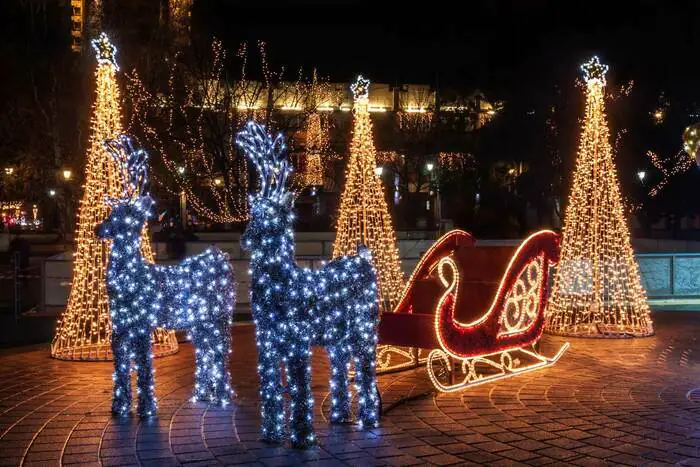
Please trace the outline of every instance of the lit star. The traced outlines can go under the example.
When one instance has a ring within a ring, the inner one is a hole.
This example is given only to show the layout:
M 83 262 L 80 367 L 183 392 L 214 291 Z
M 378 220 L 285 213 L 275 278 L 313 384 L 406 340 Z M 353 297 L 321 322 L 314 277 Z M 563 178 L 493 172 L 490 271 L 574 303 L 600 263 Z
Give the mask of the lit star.
M 581 70 L 583 71 L 586 82 L 589 82 L 593 80 L 598 80 L 605 84 L 605 75 L 608 70 L 608 66 L 604 64 L 600 63 L 598 56 L 593 56 L 589 61 L 581 65 Z
M 119 68 L 116 61 L 116 46 L 113 45 L 106 34 L 103 31 L 98 38 L 91 41 L 92 46 L 95 50 L 97 56 L 97 60 L 100 65 L 105 64 L 111 64 L 118 72 Z
M 351 84 L 350 88 L 353 93 L 355 100 L 364 99 L 368 98 L 369 88 L 370 81 L 362 77 L 362 75 L 359 75 L 355 83 Z

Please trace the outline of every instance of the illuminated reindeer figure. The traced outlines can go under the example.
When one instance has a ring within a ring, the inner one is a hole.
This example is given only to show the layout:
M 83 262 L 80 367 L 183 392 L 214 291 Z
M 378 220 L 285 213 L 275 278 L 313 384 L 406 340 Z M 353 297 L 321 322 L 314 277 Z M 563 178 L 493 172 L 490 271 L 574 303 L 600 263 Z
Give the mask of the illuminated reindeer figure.
M 293 221 L 294 195 L 286 190 L 286 181 L 292 170 L 285 156 L 285 147 L 282 135 L 272 138 L 260 124 L 249 122 L 237 137 L 237 142 L 254 164 L 260 176 L 261 187 L 257 195 L 250 197 L 251 219 L 241 239 L 242 246 L 251 252 L 250 268 L 252 313 L 255 321 L 261 394 L 262 438 L 268 441 L 279 442 L 285 437 L 285 421 L 283 399 L 285 388 L 291 399 L 291 442 L 294 447 L 307 447 L 315 442 L 313 427 L 313 395 L 311 391 L 311 347 L 316 344 L 328 350 L 331 366 L 331 423 L 349 422 L 351 395 L 348 388 L 350 361 L 354 359 L 356 389 L 358 393 L 358 421 L 364 427 L 376 427 L 379 416 L 379 398 L 376 386 L 375 370 L 377 330 L 379 320 L 376 275 L 369 250 L 359 245 L 358 256 L 339 257 L 318 270 L 302 269 L 295 264 Z M 286 388 L 282 384 L 281 364 L 286 368 Z
M 132 359 L 138 376 L 137 384 L 139 397 L 138 412 L 142 417 L 156 414 L 157 407 L 154 391 L 154 380 L 152 360 L 152 332 L 159 327 L 169 329 L 188 329 L 195 347 L 196 362 L 194 399 L 205 400 L 224 405 L 230 402 L 232 392 L 228 367 L 231 344 L 230 328 L 235 307 L 235 294 L 236 282 L 226 254 L 213 247 L 198 255 L 187 258 L 177 265 L 165 266 L 150 263 L 143 258 L 141 251 L 141 233 L 155 203 L 145 190 L 147 179 L 147 153 L 140 149 L 135 149 L 127 136 L 123 135 L 104 144 L 115 161 L 124 180 L 125 191 L 120 198 L 106 200 L 112 207 L 109 217 L 97 227 L 97 237 L 112 240 L 107 272 L 107 287 L 112 327 L 112 347 L 115 368 L 112 413 L 127 414 L 131 405 L 131 373 Z

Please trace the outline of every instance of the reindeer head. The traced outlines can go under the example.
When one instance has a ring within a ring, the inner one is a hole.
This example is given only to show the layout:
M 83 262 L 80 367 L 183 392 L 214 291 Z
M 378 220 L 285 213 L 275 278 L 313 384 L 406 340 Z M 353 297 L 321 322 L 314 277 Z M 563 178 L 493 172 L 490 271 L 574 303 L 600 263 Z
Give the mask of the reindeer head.
M 268 247 L 275 247 L 271 243 L 283 236 L 292 234 L 290 225 L 294 218 L 293 210 L 294 200 L 294 194 L 286 190 L 286 182 L 292 170 L 285 155 L 286 148 L 283 136 L 279 133 L 274 139 L 266 132 L 265 127 L 253 121 L 249 121 L 243 130 L 239 132 L 236 139 L 237 143 L 252 161 L 260 177 L 260 191 L 254 195 L 249 196 L 251 211 L 250 221 L 241 239 L 241 244 L 245 249 L 252 250 Z
M 123 184 L 122 193 L 119 198 L 108 198 L 104 201 L 111 207 L 110 215 L 96 227 L 96 237 L 103 239 L 112 239 L 116 241 L 139 241 L 143 225 L 151 214 L 150 210 L 155 203 L 146 191 L 146 187 L 148 176 L 148 155 L 144 150 L 135 148 L 127 135 L 121 135 L 113 140 L 106 140 L 105 145 L 106 150 L 115 160 Z

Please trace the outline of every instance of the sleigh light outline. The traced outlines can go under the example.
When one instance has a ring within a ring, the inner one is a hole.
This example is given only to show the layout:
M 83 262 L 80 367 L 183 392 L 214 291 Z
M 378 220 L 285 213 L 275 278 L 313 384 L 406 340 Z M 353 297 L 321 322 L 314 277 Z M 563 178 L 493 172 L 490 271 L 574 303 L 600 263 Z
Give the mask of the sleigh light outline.
M 422 257 L 409 280 L 393 313 L 384 313 L 380 327 L 380 343 L 385 345 L 379 353 L 384 356 L 383 372 L 394 371 L 426 363 L 429 376 L 436 389 L 442 392 L 450 392 L 547 367 L 557 362 L 570 345 L 566 342 L 551 358 L 540 354 L 535 348 L 543 332 L 546 319 L 545 312 L 549 289 L 549 271 L 559 261 L 559 235 L 549 230 L 542 230 L 527 237 L 512 254 L 487 310 L 468 322 L 459 321 L 454 313 L 461 307 L 469 307 L 469 298 L 459 284 L 464 271 L 460 271 L 460 264 L 470 257 L 475 241 L 473 235 L 461 230 L 453 230 L 442 236 Z M 415 308 L 418 282 L 437 278 L 441 289 L 432 313 Z M 393 363 L 386 357 L 391 354 L 397 354 L 405 360 Z M 454 382 L 458 371 L 462 373 L 462 379 Z M 431 349 L 426 357 L 423 349 Z

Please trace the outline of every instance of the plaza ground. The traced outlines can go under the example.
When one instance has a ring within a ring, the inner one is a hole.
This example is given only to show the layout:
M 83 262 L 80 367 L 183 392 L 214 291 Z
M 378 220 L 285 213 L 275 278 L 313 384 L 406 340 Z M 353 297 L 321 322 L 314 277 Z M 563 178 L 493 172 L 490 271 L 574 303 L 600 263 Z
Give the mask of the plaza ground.
M 112 362 L 68 362 L 51 359 L 47 345 L 0 351 L 0 465 L 230 465 L 239 464 L 277 466 L 298 464 L 319 465 L 546 465 L 700 465 L 700 345 L 696 338 L 700 329 L 700 314 L 675 312 L 655 313 L 656 336 L 635 340 L 569 339 L 572 348 L 551 368 L 450 394 L 434 394 L 424 367 L 379 377 L 385 413 L 380 428 L 362 432 L 352 425 L 328 426 L 328 365 L 322 351 L 316 350 L 313 363 L 318 447 L 305 452 L 259 442 L 258 394 L 253 326 L 235 327 L 231 371 L 237 395 L 233 405 L 224 409 L 189 402 L 193 381 L 194 363 L 191 344 L 182 344 L 179 354 L 156 360 L 156 389 L 160 406 L 159 418 L 141 422 L 136 416 L 115 419 L 110 415 Z M 545 335 L 542 344 L 543 354 L 552 354 L 565 339 Z

